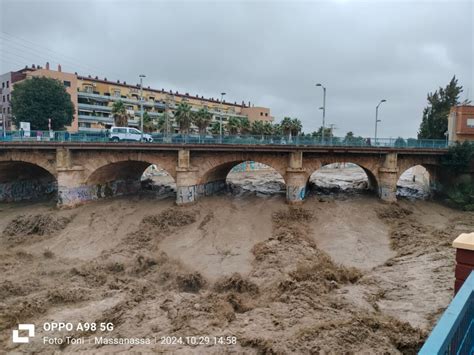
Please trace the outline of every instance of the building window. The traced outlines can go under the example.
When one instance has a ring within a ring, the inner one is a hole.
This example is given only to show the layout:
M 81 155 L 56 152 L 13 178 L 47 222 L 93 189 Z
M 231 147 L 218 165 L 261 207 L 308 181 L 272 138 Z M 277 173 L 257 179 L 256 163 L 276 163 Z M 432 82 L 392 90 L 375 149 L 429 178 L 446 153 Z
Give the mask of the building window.
M 11 112 L 11 108 L 9 106 L 7 109 L 8 114 L 12 113 Z
M 268 113 L 265 113 L 265 116 L 268 117 Z
M 3 95 L 3 102 L 5 102 L 5 95 Z
M 260 116 L 263 116 L 263 112 L 260 112 Z
M 84 91 L 87 93 L 92 93 L 93 89 L 92 86 L 84 86 Z
M 2 88 L 5 88 L 5 82 L 2 82 Z
M 10 96 L 11 95 L 7 94 L 7 101 L 10 102 Z
M 66 87 L 70 87 L 71 86 L 71 82 L 69 81 L 63 81 L 64 86 Z
M 6 87 L 9 88 L 9 81 L 6 82 Z
M 116 97 L 120 97 L 121 95 L 120 90 L 114 90 L 113 92 L 113 96 Z
M 470 128 L 474 128 L 474 118 L 468 118 L 467 121 L 467 127 Z

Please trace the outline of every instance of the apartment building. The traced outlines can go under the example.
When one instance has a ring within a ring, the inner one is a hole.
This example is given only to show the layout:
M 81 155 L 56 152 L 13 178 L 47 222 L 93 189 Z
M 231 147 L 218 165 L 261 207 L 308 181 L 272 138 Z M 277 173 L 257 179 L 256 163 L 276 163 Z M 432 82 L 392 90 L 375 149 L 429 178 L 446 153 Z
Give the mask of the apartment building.
M 474 105 L 459 105 L 451 108 L 450 113 L 448 117 L 448 132 L 450 141 L 474 141 Z
M 17 72 L 9 73 L 15 77 L 8 79 L 6 74 L 5 78 L 14 84 L 33 76 L 41 76 L 53 78 L 61 81 L 70 95 L 75 108 L 74 120 L 68 130 L 73 131 L 98 131 L 109 128 L 113 125 L 114 121 L 112 114 L 113 103 L 120 100 L 124 103 L 130 118 L 128 122 L 129 126 L 139 127 L 140 121 L 140 99 L 143 94 L 143 110 L 153 119 L 158 119 L 165 114 L 172 118 L 179 103 L 186 102 L 191 106 L 193 111 L 197 111 L 202 108 L 207 109 L 212 115 L 214 120 L 222 120 L 224 124 L 232 117 L 242 118 L 247 117 L 250 122 L 260 120 L 272 122 L 273 118 L 269 108 L 252 106 L 243 102 L 239 103 L 233 103 L 211 98 L 168 90 L 143 87 L 142 93 L 139 84 L 130 85 L 119 80 L 113 81 L 103 78 L 87 76 L 63 72 L 60 65 L 57 70 L 52 70 L 47 62 L 45 68 L 38 66 L 27 67 Z M 169 127 L 170 132 L 177 131 L 176 124 Z

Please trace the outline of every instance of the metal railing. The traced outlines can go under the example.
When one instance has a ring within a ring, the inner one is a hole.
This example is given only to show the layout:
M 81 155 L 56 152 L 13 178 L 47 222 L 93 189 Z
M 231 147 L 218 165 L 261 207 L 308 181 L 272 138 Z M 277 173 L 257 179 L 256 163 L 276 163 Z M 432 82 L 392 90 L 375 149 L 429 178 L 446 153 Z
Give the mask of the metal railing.
M 282 136 L 252 135 L 223 135 L 222 137 L 218 135 L 178 134 L 174 134 L 150 133 L 154 144 L 164 143 L 168 144 L 172 143 L 177 144 L 218 144 L 241 145 L 259 145 L 302 146 L 347 147 L 364 147 L 381 148 L 388 147 L 392 148 L 409 149 L 419 148 L 432 149 L 443 149 L 448 147 L 450 143 L 444 140 L 377 138 L 377 140 L 372 139 L 350 138 L 340 138 L 334 137 L 323 140 L 317 137 L 301 136 L 294 137 Z M 10 131 L 2 132 L 0 129 L 0 141 L 27 141 L 50 142 L 109 142 L 112 144 L 110 133 L 107 129 L 93 132 L 91 128 L 86 131 L 73 132 L 61 131 Z M 124 139 L 123 141 L 130 141 L 138 143 L 131 135 L 129 140 Z
M 435 327 L 419 353 L 422 355 L 445 354 L 474 354 L 474 272 L 471 273 L 448 307 Z

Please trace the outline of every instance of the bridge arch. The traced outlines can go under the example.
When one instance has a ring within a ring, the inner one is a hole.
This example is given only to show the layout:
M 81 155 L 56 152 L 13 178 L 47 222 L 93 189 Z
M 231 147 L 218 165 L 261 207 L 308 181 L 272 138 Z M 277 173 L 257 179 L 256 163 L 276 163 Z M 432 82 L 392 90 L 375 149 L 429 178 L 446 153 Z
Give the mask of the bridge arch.
M 0 154 L 0 163 L 7 162 L 22 162 L 27 164 L 31 164 L 39 167 L 48 172 L 52 175 L 56 177 L 57 176 L 56 165 L 56 152 L 47 152 L 40 154 L 32 154 L 32 152 L 27 151 L 13 152 L 14 151 Z
M 232 168 L 242 163 L 251 161 L 267 165 L 276 171 L 285 179 L 286 172 L 287 168 L 288 156 L 287 154 L 279 154 L 275 153 L 271 154 L 255 153 L 241 153 L 224 153 L 212 156 L 195 154 L 191 161 L 192 166 L 197 167 L 199 171 L 200 181 L 201 184 L 209 182 L 216 179 L 224 180 L 227 175 Z
M 0 161 L 0 201 L 10 202 L 28 200 L 38 200 L 54 198 L 57 194 L 57 180 L 55 175 L 49 170 L 37 164 L 20 160 Z
M 319 167 L 311 171 L 308 175 L 308 184 L 310 184 L 312 179 L 316 179 L 316 174 L 321 173 L 326 169 L 332 167 L 339 169 L 345 169 L 348 167 L 354 167 L 352 172 L 349 170 L 348 174 L 351 174 L 354 181 L 358 178 L 361 179 L 361 174 L 364 175 L 367 180 L 367 184 L 366 189 L 377 192 L 379 185 L 375 168 L 366 166 L 365 164 L 363 165 L 355 160 L 347 160 L 343 160 L 335 161 L 331 160 L 327 161 L 322 161 Z M 340 174 L 343 174 L 342 170 Z M 356 177 L 358 173 L 359 177 Z M 349 175 L 349 179 L 351 178 Z
M 242 164 L 247 163 L 253 163 L 262 164 L 267 167 L 273 170 L 285 181 L 285 175 L 281 170 L 275 169 L 271 164 L 270 166 L 268 161 L 265 163 L 261 161 L 253 160 L 246 160 L 241 159 L 237 160 L 225 162 L 213 167 L 208 170 L 201 176 L 200 180 L 200 184 L 205 184 L 216 181 L 225 181 L 227 177 L 233 168 L 237 167 Z
M 93 168 L 89 165 L 88 172 L 84 177 L 83 194 L 90 200 L 108 197 L 125 195 L 137 193 L 141 191 L 147 191 L 151 190 L 159 193 L 168 192 L 174 189 L 175 178 L 160 164 L 156 164 L 155 159 L 128 159 L 126 160 L 114 159 L 99 161 Z M 157 167 L 160 172 L 167 177 L 166 184 L 171 182 L 172 187 L 168 187 L 165 189 L 156 189 L 150 184 L 151 180 L 149 176 L 145 178 L 144 173 L 151 167 Z
M 417 164 L 410 166 L 403 164 L 397 174 L 397 196 L 407 197 L 424 198 L 431 195 L 437 187 L 437 183 L 439 166 L 434 164 Z

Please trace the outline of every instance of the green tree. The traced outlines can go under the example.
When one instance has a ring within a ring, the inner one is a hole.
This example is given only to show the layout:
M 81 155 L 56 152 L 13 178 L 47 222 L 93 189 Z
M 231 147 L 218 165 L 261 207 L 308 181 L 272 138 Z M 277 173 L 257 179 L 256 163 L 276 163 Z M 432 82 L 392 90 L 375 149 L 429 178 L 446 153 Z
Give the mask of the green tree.
M 302 129 L 302 124 L 300 120 L 296 118 L 295 118 L 291 120 L 291 134 L 294 136 L 298 136 L 300 133 Z
M 203 108 L 202 108 L 194 115 L 193 116 L 193 123 L 198 127 L 199 133 L 200 135 L 206 134 L 206 132 L 207 128 L 212 121 L 212 115 L 207 109 Z
M 126 108 L 124 104 L 121 100 L 120 100 L 113 102 L 112 110 L 112 114 L 114 118 L 114 124 L 115 126 L 124 127 L 128 126 L 128 116 Z
M 446 167 L 449 170 L 451 170 L 457 173 L 461 172 L 466 171 L 470 164 L 474 158 L 474 143 L 466 141 L 460 143 L 458 142 L 454 145 L 449 148 L 447 153 L 442 159 L 442 165 Z
M 193 114 L 191 110 L 191 106 L 188 104 L 184 102 L 185 103 L 179 103 L 175 112 L 175 119 L 177 123 L 179 126 L 180 132 L 183 134 L 188 134 L 189 132 L 190 127 L 193 120 Z
M 280 124 L 281 130 L 284 135 L 288 135 L 289 139 L 291 139 L 291 134 L 293 125 L 292 123 L 292 119 L 289 117 L 284 117 Z
M 143 128 L 144 132 L 150 133 L 155 131 L 157 128 L 157 126 L 149 114 L 145 111 L 143 115 Z
M 283 134 L 281 125 L 279 124 L 274 124 L 273 127 L 273 134 L 276 135 L 281 136 Z
M 236 135 L 239 133 L 241 126 L 241 120 L 235 117 L 230 117 L 228 121 L 226 126 L 228 131 L 230 135 Z
M 262 139 L 263 138 L 264 132 L 265 130 L 263 122 L 258 120 L 259 121 L 256 121 L 252 122 L 251 127 L 251 134 L 254 135 L 262 135 Z
M 444 88 L 440 87 L 436 92 L 427 94 L 428 105 L 423 112 L 423 116 L 418 135 L 418 139 L 445 139 L 445 134 L 448 128 L 448 116 L 451 107 L 459 104 L 459 96 L 463 91 L 462 86 L 458 86 L 458 81 L 454 75 L 449 84 Z
M 51 119 L 51 128 L 54 130 L 62 130 L 66 125 L 70 125 L 73 119 L 74 111 L 74 107 L 70 96 L 61 82 L 54 79 L 42 77 L 34 77 L 14 85 L 16 89 L 12 90 L 11 105 L 12 103 L 13 121 L 18 128 L 21 122 L 30 122 L 31 130 L 48 130 L 48 120 Z
M 251 131 L 251 125 L 249 120 L 247 117 L 243 117 L 241 118 L 240 119 L 240 133 L 243 134 L 249 134 Z
M 343 141 L 344 145 L 349 145 L 360 146 L 365 145 L 365 141 L 363 137 L 360 136 L 356 137 L 352 131 L 348 131 Z
M 220 133 L 220 123 L 219 121 L 216 121 L 212 122 L 210 130 L 213 135 L 219 135 Z
M 319 127 L 318 131 L 315 131 L 311 133 L 311 136 L 318 139 L 322 139 L 322 136 L 323 126 Z M 325 140 L 327 138 L 332 138 L 333 136 L 332 129 L 330 128 L 325 128 L 324 131 Z M 352 133 L 352 134 L 354 133 L 350 132 L 348 133 Z

